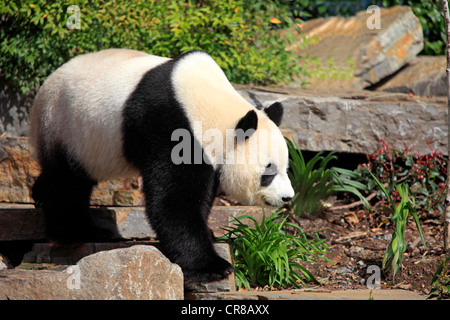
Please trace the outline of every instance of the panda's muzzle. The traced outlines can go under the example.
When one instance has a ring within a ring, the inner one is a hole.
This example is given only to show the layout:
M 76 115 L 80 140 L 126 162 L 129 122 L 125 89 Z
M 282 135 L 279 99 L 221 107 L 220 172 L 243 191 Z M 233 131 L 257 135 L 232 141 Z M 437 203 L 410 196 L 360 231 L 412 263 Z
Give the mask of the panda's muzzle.
M 270 202 L 265 198 L 263 198 L 265 204 L 269 206 L 275 207 L 279 207 L 280 205 L 278 204 L 274 204 Z M 282 197 L 282 201 L 286 203 L 287 202 L 288 202 L 293 198 L 291 197 Z

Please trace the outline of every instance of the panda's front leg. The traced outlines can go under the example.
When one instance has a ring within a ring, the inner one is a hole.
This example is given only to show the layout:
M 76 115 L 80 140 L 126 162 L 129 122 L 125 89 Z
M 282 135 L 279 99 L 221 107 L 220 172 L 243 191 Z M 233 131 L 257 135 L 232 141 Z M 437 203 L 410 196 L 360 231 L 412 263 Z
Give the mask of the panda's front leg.
M 146 211 L 149 221 L 156 233 L 160 242 L 162 251 L 172 262 L 178 264 L 182 268 L 186 283 L 204 283 L 222 280 L 232 273 L 233 269 L 232 265 L 217 254 L 213 246 L 213 235 L 207 224 L 207 220 L 215 193 L 215 173 L 211 165 L 203 164 L 183 164 L 177 165 L 165 162 L 158 163 L 153 161 L 142 173 L 143 181 L 143 189 L 146 200 Z

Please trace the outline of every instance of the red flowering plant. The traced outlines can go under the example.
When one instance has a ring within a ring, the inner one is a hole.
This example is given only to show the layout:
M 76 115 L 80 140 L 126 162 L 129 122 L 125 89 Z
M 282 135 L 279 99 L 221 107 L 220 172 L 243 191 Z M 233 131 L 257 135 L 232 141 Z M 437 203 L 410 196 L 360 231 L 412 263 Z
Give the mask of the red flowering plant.
M 432 149 L 429 142 L 430 153 L 426 155 L 414 154 L 413 150 L 404 145 L 402 151 L 388 145 L 384 140 L 380 140 L 380 146 L 374 154 L 367 155 L 368 162 L 359 166 L 358 170 L 362 179 L 367 185 L 369 190 L 375 191 L 379 189 L 369 172 L 373 173 L 390 194 L 390 196 L 393 200 L 399 202 L 401 198 L 395 186 L 404 182 L 410 186 L 411 195 L 415 200 L 416 209 L 423 218 L 437 218 L 444 210 L 444 206 L 446 170 L 446 160 L 440 152 L 439 153 Z M 383 193 L 379 191 L 380 206 L 389 206 L 389 203 Z

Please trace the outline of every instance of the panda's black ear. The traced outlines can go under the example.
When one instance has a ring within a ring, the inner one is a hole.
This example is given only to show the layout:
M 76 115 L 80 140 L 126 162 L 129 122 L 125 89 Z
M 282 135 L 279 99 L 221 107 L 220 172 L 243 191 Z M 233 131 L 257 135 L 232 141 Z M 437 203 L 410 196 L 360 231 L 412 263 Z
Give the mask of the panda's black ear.
M 244 140 L 249 137 L 255 132 L 257 128 L 258 120 L 256 112 L 254 110 L 250 110 L 243 118 L 241 118 L 236 126 L 236 136 L 239 142 L 240 141 Z
M 278 126 L 281 124 L 283 116 L 283 107 L 281 103 L 280 102 L 276 102 L 264 109 L 265 112 L 269 118 L 270 119 Z

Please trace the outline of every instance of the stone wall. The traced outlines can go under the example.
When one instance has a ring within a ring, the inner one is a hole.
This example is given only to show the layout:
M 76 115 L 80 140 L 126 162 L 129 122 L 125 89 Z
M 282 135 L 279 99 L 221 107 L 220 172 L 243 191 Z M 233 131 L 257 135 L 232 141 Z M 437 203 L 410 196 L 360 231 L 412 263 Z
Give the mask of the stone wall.
M 357 91 L 327 94 L 323 90 L 293 89 L 295 90 L 260 88 L 238 86 L 238 91 L 250 102 L 256 105 L 265 107 L 276 101 L 281 101 L 285 107 L 285 113 L 281 127 L 282 131 L 296 140 L 301 149 L 313 151 L 331 150 L 354 153 L 372 153 L 378 148 L 380 139 L 384 139 L 389 144 L 401 149 L 404 143 L 417 153 L 424 154 L 429 153 L 430 147 L 448 156 L 448 130 L 446 97 L 426 97 L 412 96 L 408 94 L 362 91 Z

